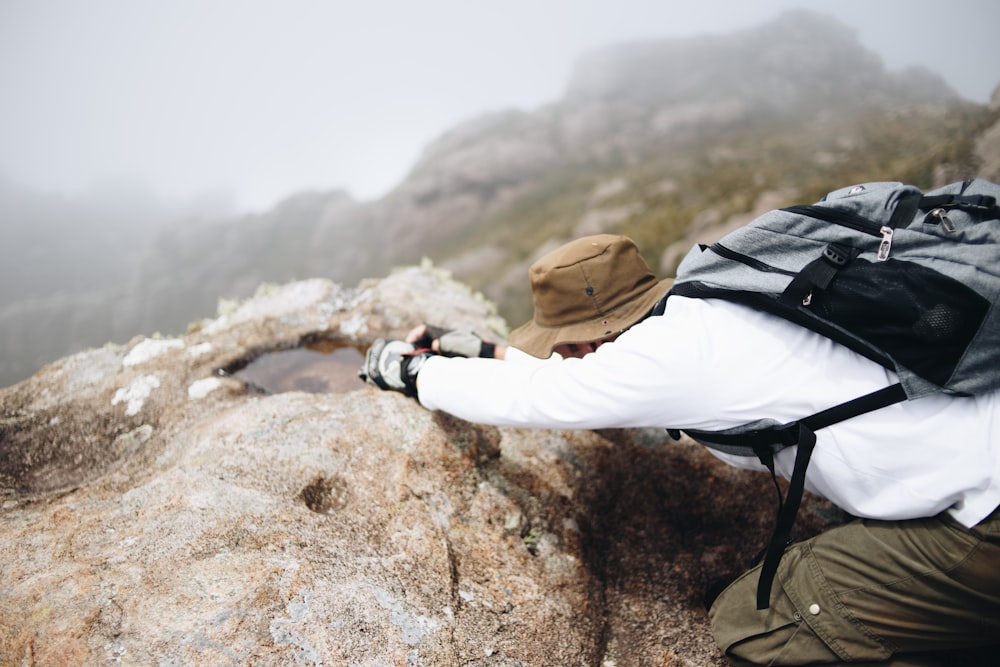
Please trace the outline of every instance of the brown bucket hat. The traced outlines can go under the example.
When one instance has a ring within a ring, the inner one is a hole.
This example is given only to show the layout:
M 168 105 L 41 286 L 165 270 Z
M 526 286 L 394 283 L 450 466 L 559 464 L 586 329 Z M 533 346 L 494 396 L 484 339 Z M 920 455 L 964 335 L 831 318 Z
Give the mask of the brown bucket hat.
M 548 358 L 555 346 L 568 343 L 585 343 L 610 337 L 627 329 L 645 316 L 672 285 L 672 280 L 657 280 L 632 240 L 622 235 L 602 234 L 575 240 L 543 256 L 530 267 L 529 274 L 534 306 L 533 319 L 510 333 L 510 345 L 536 357 Z

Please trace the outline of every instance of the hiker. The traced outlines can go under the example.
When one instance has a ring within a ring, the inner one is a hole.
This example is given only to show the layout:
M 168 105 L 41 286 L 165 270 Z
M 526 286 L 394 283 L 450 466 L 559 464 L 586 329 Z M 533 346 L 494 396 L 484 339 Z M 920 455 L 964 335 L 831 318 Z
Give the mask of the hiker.
M 413 396 L 427 409 L 444 411 L 471 422 L 516 427 L 595 429 L 622 427 L 656 427 L 719 432 L 765 418 L 785 423 L 894 384 L 896 374 L 866 357 L 804 327 L 735 302 L 667 294 L 672 282 L 655 278 L 630 238 L 599 234 L 575 240 L 539 259 L 529 270 L 535 312 L 531 321 L 511 332 L 508 346 L 484 344 L 472 335 L 417 327 L 406 341 L 375 341 L 361 374 L 374 385 Z M 804 486 L 859 519 L 784 549 L 764 610 L 755 605 L 761 564 L 739 578 L 717 597 L 708 613 L 716 641 L 729 659 L 738 665 L 873 663 L 892 665 L 934 665 L 934 652 L 996 644 L 1000 627 L 1000 394 L 994 392 L 968 398 L 938 394 L 894 404 L 819 430 Z M 787 447 L 772 456 L 775 473 L 792 479 L 797 447 Z M 709 449 L 734 466 L 767 470 L 758 460 Z

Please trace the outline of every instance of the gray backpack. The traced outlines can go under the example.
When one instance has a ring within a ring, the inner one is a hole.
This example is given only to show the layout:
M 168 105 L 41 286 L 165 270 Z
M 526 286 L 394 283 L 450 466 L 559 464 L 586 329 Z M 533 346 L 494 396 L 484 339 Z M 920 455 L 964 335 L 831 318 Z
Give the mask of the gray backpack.
M 757 609 L 768 608 L 771 585 L 801 500 L 806 470 L 819 429 L 891 404 L 937 392 L 968 396 L 1000 388 L 1000 231 L 999 185 L 979 179 L 952 184 L 929 192 L 895 182 L 868 183 L 833 191 L 817 204 L 771 211 L 711 245 L 693 248 L 680 264 L 670 295 L 724 299 L 752 306 L 816 331 L 897 372 L 900 383 L 787 424 L 764 420 L 720 432 L 686 431 L 693 438 L 712 448 L 738 455 L 757 456 L 774 473 L 773 454 L 788 445 L 798 447 L 786 498 L 780 497 L 774 535 L 766 549 L 757 594 Z

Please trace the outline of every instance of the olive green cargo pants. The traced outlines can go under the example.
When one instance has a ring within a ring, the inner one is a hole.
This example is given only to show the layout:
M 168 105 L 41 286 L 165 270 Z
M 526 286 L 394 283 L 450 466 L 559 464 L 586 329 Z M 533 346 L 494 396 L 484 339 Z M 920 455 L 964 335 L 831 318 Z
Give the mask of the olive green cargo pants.
M 905 521 L 855 521 L 790 547 L 783 557 L 771 593 L 771 608 L 757 611 L 754 599 L 760 566 L 742 575 L 717 598 L 709 613 L 716 641 L 731 661 L 738 665 L 874 664 L 894 667 L 962 664 L 949 657 L 955 649 L 996 645 L 995 655 L 990 647 L 977 652 L 991 654 L 990 664 L 1000 664 L 1000 508 L 970 531 L 947 516 Z

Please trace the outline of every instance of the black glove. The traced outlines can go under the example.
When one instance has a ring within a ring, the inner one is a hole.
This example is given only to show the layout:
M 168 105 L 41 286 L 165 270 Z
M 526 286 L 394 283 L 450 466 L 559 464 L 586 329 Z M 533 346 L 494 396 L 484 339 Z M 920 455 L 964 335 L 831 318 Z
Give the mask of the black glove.
M 424 362 L 432 354 L 428 352 L 415 353 L 415 348 L 412 344 L 399 340 L 377 339 L 367 351 L 365 362 L 359 373 L 359 377 L 368 383 L 381 389 L 398 391 L 410 397 L 417 397 L 416 381 L 418 373 Z
M 417 348 L 431 349 L 433 341 L 441 338 L 444 334 L 448 333 L 448 329 L 429 324 L 423 324 L 424 329 L 423 333 L 420 337 L 413 341 L 414 346 Z
M 416 347 L 431 349 L 434 340 L 438 340 L 438 351 L 441 355 L 449 357 L 476 357 L 493 358 L 495 354 L 495 344 L 484 341 L 475 333 L 467 331 L 452 331 L 432 325 L 425 325 L 425 332 L 415 343 Z

